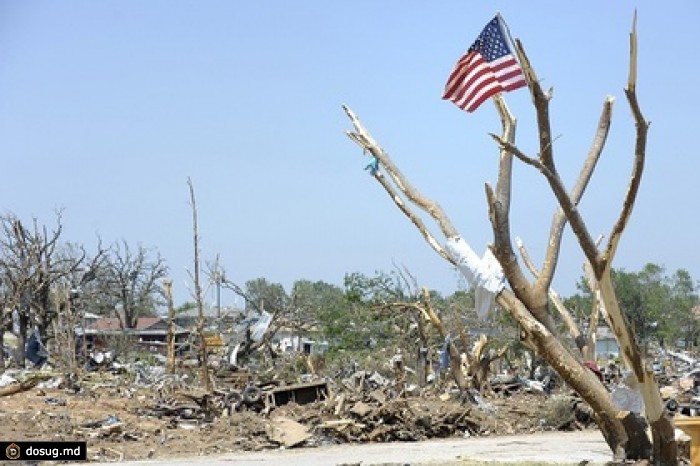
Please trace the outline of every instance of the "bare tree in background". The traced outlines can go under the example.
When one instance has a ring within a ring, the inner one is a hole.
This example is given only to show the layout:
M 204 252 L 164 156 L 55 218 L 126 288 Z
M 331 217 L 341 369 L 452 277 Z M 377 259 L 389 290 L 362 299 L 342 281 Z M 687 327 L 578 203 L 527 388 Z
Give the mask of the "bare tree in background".
M 205 322 L 204 313 L 204 303 L 203 292 L 200 281 L 200 254 L 199 243 L 198 222 L 195 193 L 193 183 L 189 177 L 187 181 L 189 189 L 191 209 L 192 209 L 193 231 L 194 267 L 191 277 L 194 283 L 194 296 L 198 311 L 197 332 L 199 336 L 200 346 L 200 357 L 202 382 L 207 391 L 211 391 L 212 385 L 209 375 L 208 362 L 208 352 L 206 339 L 204 331 Z
M 74 269 L 59 282 L 55 286 L 52 292 L 56 315 L 52 322 L 54 344 L 49 346 L 54 361 L 72 373 L 77 369 L 76 349 L 85 349 L 85 341 L 76 338 L 76 328 L 84 328 L 85 320 L 85 315 L 88 310 L 86 306 L 86 298 L 91 299 L 89 290 L 105 258 L 106 251 L 102 247 L 98 238 L 97 253 L 92 257 L 85 257 L 82 266 Z M 61 257 L 72 258 L 84 257 L 84 247 L 73 243 L 68 243 L 61 251 Z M 78 347 L 79 342 L 82 346 Z
M 54 286 L 81 269 L 87 255 L 83 248 L 75 249 L 76 254 L 62 254 L 60 240 L 62 232 L 61 212 L 56 215 L 56 226 L 51 229 L 39 223 L 37 219 L 33 220 L 30 227 L 26 227 L 16 216 L 9 214 L 0 217 L 0 280 L 2 284 L 2 311 L 0 311 L 0 321 L 3 329 L 11 326 L 12 312 L 16 314 L 18 339 L 17 357 L 19 365 L 24 366 L 25 356 L 25 348 L 29 331 L 35 327 L 44 338 L 50 338 L 49 328 L 56 315 L 57 308 L 52 301 Z M 4 364 L 4 356 L 0 350 L 0 364 Z M 4 343 L 0 335 L 0 346 Z
M 111 314 L 118 318 L 122 328 L 126 329 L 135 328 L 139 317 L 153 315 L 157 306 L 164 303 L 163 298 L 162 280 L 167 276 L 168 268 L 164 260 L 157 251 L 145 247 L 139 244 L 135 249 L 124 240 L 114 244 L 107 252 L 104 261 L 95 268 L 95 279 L 84 291 L 84 304 L 100 314 Z
M 548 105 L 553 93 L 543 91 L 521 43 L 517 41 L 517 51 L 527 79 L 537 115 L 540 147 L 538 157 L 528 157 L 515 146 L 516 121 L 500 95 L 494 98 L 502 123 L 502 134 L 493 136 L 500 146 L 499 173 L 495 189 L 487 183 L 486 192 L 495 243 L 491 248 L 511 288 L 500 288 L 494 293 L 496 303 L 508 311 L 520 325 L 522 339 L 554 368 L 564 380 L 584 398 L 596 413 L 598 424 L 607 442 L 617 458 L 653 458 L 655 464 L 677 464 L 677 449 L 670 420 L 663 412 L 659 391 L 652 374 L 644 361 L 631 331 L 619 309 L 610 277 L 611 264 L 622 233 L 631 213 L 640 182 L 644 160 L 648 125 L 642 116 L 636 96 L 636 29 L 631 34 L 630 70 L 626 96 L 634 117 L 636 129 L 635 156 L 631 178 L 620 216 L 613 228 L 607 247 L 601 252 L 592 239 L 577 207 L 604 147 L 610 125 L 613 98 L 606 98 L 592 145 L 573 189 L 569 193 L 564 187 L 554 164 L 554 151 Z M 548 293 L 558 260 L 563 231 L 568 220 L 592 268 L 611 327 L 618 339 L 627 364 L 634 372 L 644 397 L 646 413 L 653 435 L 653 452 L 641 422 L 634 413 L 622 412 L 613 404 L 609 394 L 597 377 L 583 365 L 580 355 L 573 352 L 563 343 L 548 308 Z M 484 260 L 480 260 L 440 206 L 413 187 L 388 155 L 349 108 L 343 107 L 355 128 L 347 135 L 374 158 L 372 175 L 382 186 L 397 206 L 411 221 L 431 247 L 443 258 L 460 269 L 471 283 L 479 283 L 489 272 Z M 535 281 L 529 282 L 519 264 L 511 241 L 510 216 L 512 161 L 514 155 L 524 162 L 537 168 L 547 179 L 560 205 L 552 220 L 545 259 Z M 414 212 L 411 204 L 422 210 L 435 221 L 447 241 L 444 245 L 431 233 L 421 217 Z

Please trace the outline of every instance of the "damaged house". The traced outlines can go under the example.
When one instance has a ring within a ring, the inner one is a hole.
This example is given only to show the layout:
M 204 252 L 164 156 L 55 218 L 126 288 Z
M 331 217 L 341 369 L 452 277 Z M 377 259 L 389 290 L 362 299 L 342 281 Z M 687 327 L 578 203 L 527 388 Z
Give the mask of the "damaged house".
M 139 317 L 135 328 L 127 329 L 122 328 L 119 318 L 101 317 L 92 315 L 86 318 L 83 325 L 76 329 L 76 334 L 79 340 L 78 351 L 81 351 L 84 337 L 85 348 L 88 352 L 94 349 L 102 350 L 111 348 L 116 341 L 127 341 L 137 348 L 160 354 L 167 354 L 168 319 L 160 317 Z M 174 330 L 176 352 L 185 351 L 190 333 L 191 332 L 175 323 Z
M 279 350 L 284 353 L 300 352 L 308 355 L 325 352 L 328 347 L 328 342 L 319 342 L 311 338 L 310 330 L 302 330 L 286 327 L 280 327 L 277 331 L 272 339 L 272 343 L 276 345 Z

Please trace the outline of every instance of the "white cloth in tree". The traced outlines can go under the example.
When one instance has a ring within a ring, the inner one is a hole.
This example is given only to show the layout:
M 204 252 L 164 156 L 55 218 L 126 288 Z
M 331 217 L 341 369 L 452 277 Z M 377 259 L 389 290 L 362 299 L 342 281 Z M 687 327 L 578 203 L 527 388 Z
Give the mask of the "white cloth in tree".
M 458 269 L 475 290 L 475 309 L 480 319 L 484 320 L 493 308 L 496 296 L 505 286 L 504 276 L 500 264 L 488 247 L 481 258 L 477 255 L 464 239 L 459 236 L 447 238 L 446 249 L 455 262 Z

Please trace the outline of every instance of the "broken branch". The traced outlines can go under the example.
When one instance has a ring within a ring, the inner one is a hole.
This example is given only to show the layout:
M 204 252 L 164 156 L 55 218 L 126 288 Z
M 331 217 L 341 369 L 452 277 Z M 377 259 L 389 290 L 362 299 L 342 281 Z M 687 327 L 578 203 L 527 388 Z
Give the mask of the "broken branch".
M 437 203 L 425 197 L 410 184 L 386 152 L 378 145 L 359 119 L 349 107 L 342 105 L 343 109 L 352 122 L 356 132 L 347 132 L 346 134 L 366 151 L 371 153 L 387 171 L 398 188 L 407 198 L 431 216 L 435 220 L 443 234 L 448 238 L 458 236 L 457 231 L 449 218 Z

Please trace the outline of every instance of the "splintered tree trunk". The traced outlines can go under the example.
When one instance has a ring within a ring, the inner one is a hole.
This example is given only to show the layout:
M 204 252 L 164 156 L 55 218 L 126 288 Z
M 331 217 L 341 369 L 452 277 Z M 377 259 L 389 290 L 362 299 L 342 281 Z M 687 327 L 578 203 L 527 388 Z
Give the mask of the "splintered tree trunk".
M 467 357 L 468 373 L 471 377 L 471 387 L 483 393 L 483 391 L 488 373 L 489 360 L 485 368 L 482 368 L 481 363 L 483 351 L 487 343 L 487 337 L 482 334 L 470 352 L 469 347 L 469 343 L 467 335 L 467 330 L 460 319 L 455 319 L 454 324 L 458 332 L 460 341 Z
M 193 276 L 195 286 L 194 295 L 196 301 L 198 312 L 198 318 L 196 326 L 200 344 L 201 374 L 203 385 L 209 393 L 212 389 L 212 383 L 209 376 L 208 361 L 208 351 L 206 337 L 204 330 L 205 323 L 203 294 L 200 281 L 200 257 L 197 212 L 194 188 L 191 179 L 188 178 L 188 183 L 192 210 L 193 222 L 194 267 Z
M 605 439 L 617 459 L 629 458 L 634 459 L 647 458 L 651 447 L 647 439 L 646 444 L 633 444 L 627 440 L 646 438 L 635 430 L 640 430 L 639 426 L 625 425 L 618 417 L 619 410 L 613 405 L 610 395 L 594 374 L 580 363 L 546 327 L 535 319 L 511 291 L 505 290 L 498 295 L 497 302 L 510 312 L 520 324 L 527 344 L 536 350 L 538 355 L 545 359 L 562 378 L 573 389 L 589 404 L 596 414 L 596 421 Z M 626 429 L 631 429 L 629 434 Z
M 425 387 L 427 383 L 427 377 L 429 368 L 428 357 L 428 350 L 429 346 L 426 331 L 426 324 L 422 314 L 418 312 L 415 318 L 419 337 L 419 343 L 416 356 L 416 376 L 419 387 Z
M 75 312 L 65 290 L 64 290 L 57 296 L 56 305 L 56 316 L 52 321 L 54 336 L 54 342 L 58 351 L 56 355 L 59 358 L 70 373 L 76 373 L 76 339 L 75 330 L 77 322 Z
M 175 354 L 174 313 L 175 315 L 172 294 L 172 280 L 164 280 L 164 290 L 168 307 L 169 315 L 167 341 L 167 363 L 166 368 L 168 373 L 173 373 L 175 365 Z
M 653 456 L 655 464 L 664 465 L 677 464 L 677 445 L 675 438 L 674 428 L 670 419 L 665 414 L 660 392 L 652 371 L 645 364 L 640 350 L 628 325 L 620 309 L 615 294 L 609 269 L 606 269 L 600 279 L 601 295 L 611 323 L 611 328 L 615 334 L 620 345 L 625 362 L 635 375 L 644 401 L 645 414 L 651 428 L 653 443 Z
M 488 375 L 488 368 L 489 364 L 484 361 L 485 364 L 482 364 L 483 353 L 487 343 L 487 337 L 482 334 L 476 343 L 469 357 L 469 372 L 472 377 L 472 384 L 477 390 L 482 391 L 484 383 Z
M 450 341 L 447 346 L 449 356 L 450 372 L 461 393 L 466 393 L 469 388 L 469 382 L 465 377 L 461 369 L 461 359 L 460 354 L 454 342 Z M 442 339 L 446 339 L 448 335 L 444 325 L 431 306 L 429 293 L 427 289 L 423 287 L 422 291 L 425 307 L 425 311 L 431 322 L 437 330 Z

